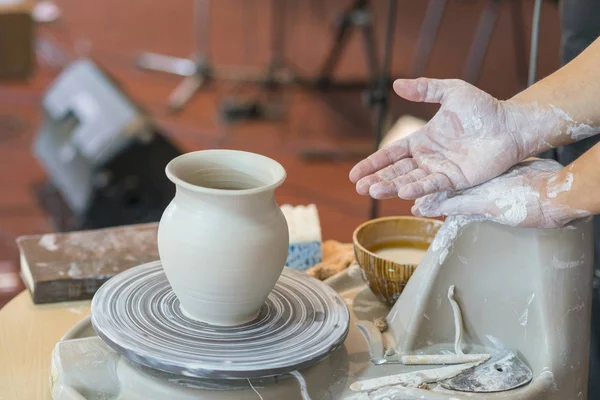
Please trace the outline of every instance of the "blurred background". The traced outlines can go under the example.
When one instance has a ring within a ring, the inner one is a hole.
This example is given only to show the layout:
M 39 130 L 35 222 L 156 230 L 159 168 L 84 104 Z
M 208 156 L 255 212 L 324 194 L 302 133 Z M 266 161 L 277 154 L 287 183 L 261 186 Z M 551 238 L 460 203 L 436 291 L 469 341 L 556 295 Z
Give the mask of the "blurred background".
M 324 238 L 350 242 L 353 229 L 373 214 L 370 199 L 357 195 L 347 175 L 354 163 L 377 148 L 378 125 L 382 134 L 423 123 L 435 113 L 438 105 L 410 103 L 396 97 L 390 90 L 393 78 L 421 76 L 464 79 L 503 100 L 527 86 L 534 9 L 540 6 L 539 35 L 535 80 L 546 76 L 561 66 L 561 34 L 558 7 L 555 1 L 513 0 L 369 0 L 259 0 L 81 1 L 32 2 L 0 1 L 0 280 L 0 307 L 23 288 L 18 274 L 19 256 L 15 241 L 17 236 L 158 220 L 172 189 L 163 176 L 165 161 L 180 152 L 212 148 L 232 148 L 261 153 L 282 162 L 289 176 L 277 194 L 279 204 L 317 204 Z M 409 215 L 411 203 L 399 200 L 380 202 L 376 215 Z M 151 69 L 167 69 L 176 74 Z

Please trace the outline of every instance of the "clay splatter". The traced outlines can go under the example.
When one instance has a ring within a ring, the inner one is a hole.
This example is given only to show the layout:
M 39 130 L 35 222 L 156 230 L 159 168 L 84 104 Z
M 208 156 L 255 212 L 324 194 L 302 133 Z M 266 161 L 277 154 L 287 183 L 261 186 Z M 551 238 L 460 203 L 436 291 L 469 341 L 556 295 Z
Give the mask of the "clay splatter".
M 580 265 L 582 261 L 578 260 L 559 260 L 555 253 L 555 255 L 553 255 L 553 264 L 556 269 L 567 269 L 576 267 Z
M 519 320 L 520 325 L 524 327 L 526 327 L 528 320 L 528 314 L 529 308 L 531 304 L 535 297 L 535 294 L 532 294 L 528 300 L 527 305 L 524 311 L 520 317 Z
M 563 110 L 555 106 L 551 105 L 551 106 L 557 117 L 558 117 L 571 123 L 571 125 L 567 127 L 567 134 L 572 140 L 578 141 L 594 135 L 598 133 L 598 129 L 586 124 L 582 123 L 578 123 L 567 113 Z
M 444 262 L 453 246 L 457 236 L 461 229 L 469 223 L 475 220 L 474 218 L 468 218 L 464 216 L 452 216 L 447 219 L 445 224 L 439 230 L 432 243 L 432 250 L 437 251 L 441 250 L 439 257 L 439 264 Z
M 69 270 L 67 272 L 68 276 L 73 277 L 80 277 L 82 272 L 81 270 L 76 263 L 71 263 Z
M 52 234 L 47 234 L 42 236 L 39 242 L 39 245 L 49 251 L 54 251 L 58 250 L 58 247 L 56 243 L 56 235 Z
M 548 182 L 547 195 L 550 198 L 556 198 L 560 193 L 565 192 L 570 190 L 573 182 L 573 173 L 568 173 L 565 178 L 563 182 L 557 182 L 555 177 L 551 178 Z

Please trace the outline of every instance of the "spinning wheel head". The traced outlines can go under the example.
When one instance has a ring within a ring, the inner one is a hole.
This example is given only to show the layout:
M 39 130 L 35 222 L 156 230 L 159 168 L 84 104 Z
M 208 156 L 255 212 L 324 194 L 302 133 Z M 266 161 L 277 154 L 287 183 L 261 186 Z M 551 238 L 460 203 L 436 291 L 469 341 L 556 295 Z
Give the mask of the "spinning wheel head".
M 307 367 L 323 359 L 342 345 L 349 329 L 349 311 L 340 296 L 332 289 L 321 282 L 303 273 L 286 268 L 261 310 L 257 319 L 249 323 L 233 327 L 221 327 L 209 325 L 189 318 L 182 312 L 177 298 L 171 288 L 159 262 L 154 262 L 130 269 L 112 278 L 98 290 L 92 301 L 92 325 L 105 343 L 135 363 L 174 374 L 204 378 L 243 379 L 279 375 Z

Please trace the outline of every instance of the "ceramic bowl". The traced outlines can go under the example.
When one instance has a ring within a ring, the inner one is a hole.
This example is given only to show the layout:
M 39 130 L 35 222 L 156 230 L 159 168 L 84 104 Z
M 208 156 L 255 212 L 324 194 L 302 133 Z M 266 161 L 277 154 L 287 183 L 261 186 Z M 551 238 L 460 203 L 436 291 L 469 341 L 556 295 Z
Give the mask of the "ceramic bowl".
M 373 293 L 382 301 L 389 305 L 393 305 L 402 292 L 408 281 L 418 266 L 418 263 L 412 263 L 408 260 L 404 262 L 397 262 L 384 258 L 377 253 L 387 248 L 406 248 L 426 251 L 429 247 L 439 229 L 442 225 L 442 221 L 432 219 L 406 216 L 376 218 L 366 222 L 357 227 L 353 234 L 353 240 L 356 259 L 362 271 L 363 276 Z M 401 261 L 396 256 L 395 261 Z

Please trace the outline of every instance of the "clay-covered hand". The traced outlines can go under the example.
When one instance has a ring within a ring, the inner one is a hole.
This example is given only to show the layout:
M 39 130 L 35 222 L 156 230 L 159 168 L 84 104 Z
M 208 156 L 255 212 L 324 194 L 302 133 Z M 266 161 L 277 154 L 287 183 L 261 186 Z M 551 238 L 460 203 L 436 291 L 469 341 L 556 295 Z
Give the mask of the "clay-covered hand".
M 573 220 L 591 214 L 584 211 L 572 209 L 559 201 L 560 193 L 570 190 L 572 175 L 566 172 L 559 163 L 552 160 L 535 160 L 524 162 L 512 168 L 504 174 L 480 185 L 461 191 L 440 192 L 422 197 L 415 202 L 412 211 L 416 216 L 433 217 L 456 215 L 463 215 L 476 218 L 487 219 L 510 226 L 541 228 L 559 227 Z
M 412 101 L 442 104 L 439 111 L 425 126 L 413 133 L 388 145 L 357 164 L 350 173 L 350 180 L 355 183 L 357 192 L 378 199 L 397 197 L 412 200 L 434 192 L 463 189 L 480 184 L 501 174 L 522 160 L 534 154 L 544 136 L 540 129 L 551 130 L 551 126 L 556 120 L 554 113 L 548 112 L 546 118 L 544 110 L 530 110 L 531 105 L 498 100 L 485 92 L 461 80 L 442 80 L 421 78 L 413 80 L 399 80 L 394 83 L 394 90 L 399 96 Z

